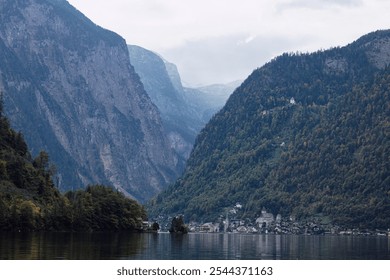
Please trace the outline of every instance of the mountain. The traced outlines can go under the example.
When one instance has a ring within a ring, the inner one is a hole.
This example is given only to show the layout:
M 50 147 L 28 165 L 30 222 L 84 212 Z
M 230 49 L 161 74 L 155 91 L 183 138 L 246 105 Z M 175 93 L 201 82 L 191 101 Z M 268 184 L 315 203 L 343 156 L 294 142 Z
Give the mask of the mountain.
M 165 131 L 170 141 L 171 145 L 180 156 L 181 160 L 181 166 L 185 166 L 185 161 L 188 157 L 191 151 L 196 136 L 199 132 L 206 122 L 199 118 L 197 112 L 187 101 L 184 96 L 179 73 L 177 72 L 177 77 L 171 79 L 167 69 L 165 61 L 157 54 L 138 46 L 130 45 L 128 47 L 131 62 L 136 72 L 140 77 L 146 91 L 155 105 L 159 109 Z M 172 63 L 170 67 L 175 67 Z
M 269 212 L 287 217 L 293 216 L 301 220 L 317 217 L 337 225 L 365 228 L 387 228 L 390 223 L 390 98 L 390 30 L 384 30 L 371 33 L 346 46 L 308 54 L 284 54 L 255 70 L 230 97 L 223 109 L 214 116 L 198 136 L 184 173 L 176 182 L 152 201 L 150 205 L 150 215 L 173 214 L 182 213 L 187 220 L 214 221 L 238 203 L 242 206 L 243 218 L 253 219 L 259 216 L 263 207 Z
M 190 87 L 184 87 L 184 94 L 187 100 L 196 107 L 202 119 L 207 123 L 215 113 L 216 113 L 224 106 L 226 102 L 229 97 L 233 92 L 242 82 L 238 80 L 233 82 L 225 84 L 215 84 L 192 88 Z
M 123 38 L 112 32 L 97 26 L 74 8 L 65 0 L 30 0 L 22 1 L 0 0 L 0 89 L 5 93 L 5 110 L 15 129 L 23 132 L 33 155 L 37 155 L 42 148 L 49 153 L 58 170 L 56 181 L 62 189 L 79 188 L 91 183 L 100 183 L 113 186 L 139 201 L 144 201 L 161 191 L 164 187 L 178 176 L 178 159 L 165 135 L 159 112 L 148 96 L 139 78 L 130 62 L 127 46 Z
M 167 72 L 173 85 L 178 92 L 183 96 L 185 101 L 192 107 L 194 108 L 197 115 L 203 122 L 202 128 L 209 121 L 211 117 L 223 107 L 228 98 L 233 92 L 233 91 L 243 82 L 239 80 L 224 84 L 214 84 L 195 87 L 193 86 L 183 86 L 182 84 L 180 75 L 176 65 L 165 60 L 164 60 Z
M 185 166 L 185 160 L 188 158 L 193 146 L 196 136 L 209 120 L 211 116 L 221 109 L 228 97 L 238 85 L 238 81 L 227 85 L 213 85 L 200 88 L 193 88 L 183 87 L 180 75 L 176 65 L 167 61 L 159 55 L 151 51 L 135 45 L 128 46 L 131 63 L 139 76 L 149 96 L 160 112 L 164 127 L 170 141 L 171 145 L 180 156 L 181 160 L 181 166 Z
M 207 96 L 207 99 L 204 97 L 205 101 L 210 105 L 208 106 L 219 107 L 221 106 L 221 109 L 225 103 L 236 88 L 240 86 L 240 84 L 244 81 L 238 80 L 225 84 L 213 84 L 199 87 L 195 88 L 204 94 L 202 95 Z

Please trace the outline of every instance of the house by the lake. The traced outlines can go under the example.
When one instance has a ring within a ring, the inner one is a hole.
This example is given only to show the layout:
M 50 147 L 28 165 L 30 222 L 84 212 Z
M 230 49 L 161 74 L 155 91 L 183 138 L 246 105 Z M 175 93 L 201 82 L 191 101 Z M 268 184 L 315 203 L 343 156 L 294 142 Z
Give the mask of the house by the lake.
M 259 216 L 256 220 L 256 225 L 260 228 L 266 228 L 270 226 L 270 224 L 274 222 L 275 220 L 274 216 L 272 213 L 268 213 L 264 207 L 263 206 L 260 217 Z

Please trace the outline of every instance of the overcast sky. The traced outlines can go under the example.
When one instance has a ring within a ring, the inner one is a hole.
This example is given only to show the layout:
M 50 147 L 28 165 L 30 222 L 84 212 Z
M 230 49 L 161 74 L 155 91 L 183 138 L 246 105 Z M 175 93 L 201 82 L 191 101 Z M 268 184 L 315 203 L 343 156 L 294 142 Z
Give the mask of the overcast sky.
M 390 0 L 67 0 L 74 6 L 97 24 L 115 32 L 125 38 L 128 44 L 138 45 L 158 53 L 167 60 L 177 65 L 183 81 L 190 85 L 203 85 L 215 83 L 224 83 L 245 78 L 256 68 L 261 66 L 272 58 L 285 52 L 296 51 L 311 51 L 345 45 L 372 31 L 390 28 Z

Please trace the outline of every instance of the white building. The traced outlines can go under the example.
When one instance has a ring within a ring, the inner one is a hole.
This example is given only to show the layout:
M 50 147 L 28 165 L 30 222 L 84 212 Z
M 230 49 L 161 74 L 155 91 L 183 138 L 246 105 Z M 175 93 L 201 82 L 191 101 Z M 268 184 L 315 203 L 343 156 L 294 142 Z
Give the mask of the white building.
M 268 227 L 270 224 L 271 223 L 275 221 L 274 216 L 272 213 L 267 213 L 266 209 L 264 208 L 263 207 L 260 217 L 259 216 L 256 220 L 256 224 L 261 228 L 262 227 Z
M 200 225 L 200 231 L 203 232 L 219 232 L 219 224 L 207 223 Z

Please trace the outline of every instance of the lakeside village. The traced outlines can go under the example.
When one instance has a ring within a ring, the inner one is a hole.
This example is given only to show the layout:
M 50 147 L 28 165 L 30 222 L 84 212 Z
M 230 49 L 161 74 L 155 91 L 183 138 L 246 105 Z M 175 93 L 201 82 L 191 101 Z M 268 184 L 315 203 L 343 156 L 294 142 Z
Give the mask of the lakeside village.
M 345 235 L 368 236 L 390 236 L 390 229 L 384 230 L 375 230 L 361 229 L 343 228 L 326 222 L 322 219 L 318 218 L 311 221 L 297 221 L 294 216 L 287 217 L 283 217 L 279 214 L 275 216 L 263 208 L 259 217 L 255 221 L 245 220 L 237 218 L 242 210 L 242 205 L 238 203 L 228 211 L 225 218 L 221 216 L 218 222 L 204 222 L 206 223 L 190 222 L 186 227 L 186 232 L 205 233 L 218 233 L 225 232 L 230 233 L 253 234 L 283 234 L 306 235 Z M 169 217 L 159 216 L 157 220 L 153 223 L 149 222 L 149 228 L 153 224 L 155 229 L 157 224 L 160 231 L 168 231 L 172 232 L 173 223 L 179 220 L 183 222 L 183 217 L 179 215 L 175 217 Z

